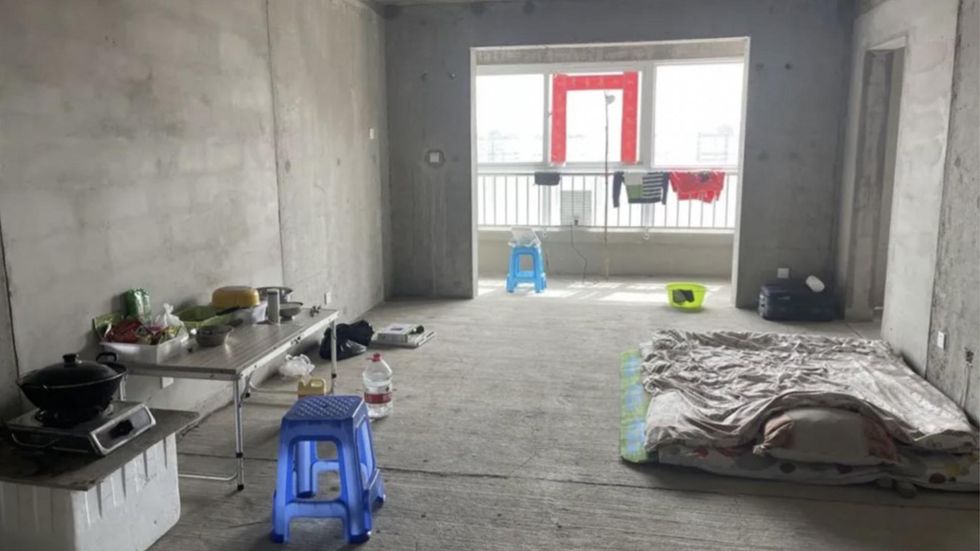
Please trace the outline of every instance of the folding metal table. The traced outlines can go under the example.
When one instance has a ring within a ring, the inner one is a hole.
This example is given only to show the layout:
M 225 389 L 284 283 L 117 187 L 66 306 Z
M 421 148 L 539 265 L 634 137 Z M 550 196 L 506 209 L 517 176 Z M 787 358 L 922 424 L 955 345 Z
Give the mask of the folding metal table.
M 257 324 L 237 327 L 228 337 L 225 345 L 209 348 L 197 346 L 193 341 L 179 353 L 157 364 L 127 363 L 128 372 L 133 375 L 167 377 L 183 379 L 230 381 L 232 385 L 235 431 L 235 455 L 237 466 L 235 473 L 227 476 L 181 473 L 181 477 L 224 482 L 237 481 L 238 490 L 244 489 L 244 433 L 242 411 L 244 400 L 250 391 L 262 391 L 251 384 L 251 377 L 260 369 L 299 347 L 304 340 L 322 333 L 328 326 L 331 334 L 331 374 L 330 389 L 331 393 L 336 375 L 336 323 L 339 317 L 339 310 L 321 309 L 315 314 L 309 309 L 305 308 L 291 320 L 283 321 L 279 324 Z M 120 396 L 125 397 L 125 388 L 120 388 Z

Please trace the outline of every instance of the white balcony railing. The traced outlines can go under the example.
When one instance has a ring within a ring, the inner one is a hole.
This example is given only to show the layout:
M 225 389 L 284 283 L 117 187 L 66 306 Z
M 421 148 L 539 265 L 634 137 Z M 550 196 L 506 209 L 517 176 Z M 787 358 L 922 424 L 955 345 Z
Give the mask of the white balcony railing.
M 629 204 L 625 188 L 621 191 L 619 209 L 612 206 L 612 175 L 606 184 L 602 173 L 563 174 L 559 186 L 535 186 L 533 173 L 490 173 L 481 171 L 478 175 L 478 224 L 482 227 L 503 227 L 520 226 L 547 227 L 570 226 L 577 221 L 579 226 L 592 227 L 605 227 L 606 194 L 610 193 L 609 208 L 609 228 L 705 230 L 734 230 L 739 179 L 736 173 L 726 173 L 724 188 L 719 198 L 709 204 L 695 200 L 679 201 L 673 191 L 669 192 L 666 204 Z

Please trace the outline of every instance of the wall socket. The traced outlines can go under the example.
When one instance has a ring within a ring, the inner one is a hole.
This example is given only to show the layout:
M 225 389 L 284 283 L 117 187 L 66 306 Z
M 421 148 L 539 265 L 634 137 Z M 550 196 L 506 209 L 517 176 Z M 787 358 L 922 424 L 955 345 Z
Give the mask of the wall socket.
M 172 377 L 161 377 L 160 380 L 160 388 L 163 389 L 168 387 L 174 383 L 174 378 Z
M 940 350 L 945 350 L 946 340 L 946 333 L 943 331 L 937 331 L 936 336 L 936 345 Z
M 777 270 L 777 279 L 790 279 L 790 269 L 787 267 L 778 267 Z

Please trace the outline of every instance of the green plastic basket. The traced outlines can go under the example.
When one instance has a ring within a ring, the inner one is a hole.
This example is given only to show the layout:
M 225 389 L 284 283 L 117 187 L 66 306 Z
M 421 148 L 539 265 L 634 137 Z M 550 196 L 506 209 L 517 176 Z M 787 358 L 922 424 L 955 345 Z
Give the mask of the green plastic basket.
M 701 310 L 707 290 L 705 286 L 697 283 L 689 282 L 673 282 L 666 285 L 667 295 L 669 304 L 675 308 L 687 311 L 696 311 Z

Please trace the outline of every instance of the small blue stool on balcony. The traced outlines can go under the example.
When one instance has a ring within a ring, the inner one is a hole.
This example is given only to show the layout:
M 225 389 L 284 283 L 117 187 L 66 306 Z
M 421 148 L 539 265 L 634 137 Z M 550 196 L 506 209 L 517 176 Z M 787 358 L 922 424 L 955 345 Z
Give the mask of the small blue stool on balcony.
M 511 249 L 508 275 L 506 281 L 506 289 L 508 293 L 513 293 L 519 283 L 533 283 L 535 292 L 539 293 L 545 290 L 547 286 L 547 280 L 544 266 L 541 242 L 532 228 L 526 227 L 515 227 L 511 229 L 513 237 L 509 244 Z M 521 260 L 524 256 L 531 260 L 531 270 L 521 270 Z
M 282 419 L 278 460 L 276 489 L 273 498 L 272 527 L 271 540 L 281 543 L 288 542 L 290 521 L 294 518 L 339 518 L 343 523 L 348 543 L 364 543 L 370 538 L 372 527 L 372 509 L 383 504 L 385 497 L 384 485 L 375 459 L 370 425 L 365 404 L 360 396 L 313 396 L 299 399 Z M 340 480 L 340 497 L 332 500 L 315 500 L 318 491 L 317 476 L 323 471 L 338 471 Z M 319 440 L 333 442 L 337 449 L 337 459 L 319 459 L 315 446 Z

